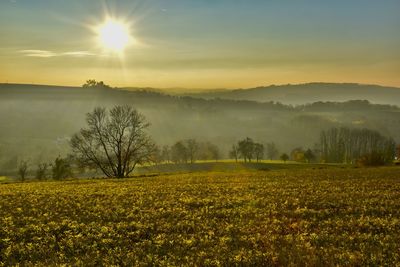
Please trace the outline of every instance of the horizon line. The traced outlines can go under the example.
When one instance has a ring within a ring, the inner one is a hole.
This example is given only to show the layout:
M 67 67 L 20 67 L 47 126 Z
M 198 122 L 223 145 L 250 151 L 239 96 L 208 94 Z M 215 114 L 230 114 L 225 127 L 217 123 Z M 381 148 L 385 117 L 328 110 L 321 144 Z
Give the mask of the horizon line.
M 327 84 L 348 85 L 373 86 L 392 88 L 400 89 L 400 86 L 396 86 L 379 84 L 364 83 L 354 82 L 332 82 L 314 81 L 316 82 L 293 83 L 271 84 L 267 85 L 263 85 L 252 87 L 225 88 L 217 88 L 219 87 L 211 88 L 201 88 L 179 87 L 162 87 L 140 86 L 126 86 L 120 87 L 116 86 L 108 85 L 111 89 L 143 89 L 166 90 L 164 91 L 173 90 L 201 91 L 213 91 L 220 90 L 220 91 L 224 90 L 228 91 L 243 90 L 248 90 L 255 89 L 272 87 L 295 86 L 307 85 L 320 84 L 329 85 Z M 55 84 L 33 83 L 6 82 L 0 82 L 0 85 L 19 85 L 36 86 L 59 87 L 82 88 L 82 86 L 72 85 Z

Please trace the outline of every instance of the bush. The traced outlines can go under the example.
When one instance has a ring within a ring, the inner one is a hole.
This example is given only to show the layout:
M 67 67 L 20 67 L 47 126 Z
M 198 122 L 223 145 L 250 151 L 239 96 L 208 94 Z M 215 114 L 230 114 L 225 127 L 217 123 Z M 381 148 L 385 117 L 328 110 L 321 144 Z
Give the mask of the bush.
M 358 164 L 364 166 L 383 166 L 386 164 L 384 155 L 382 154 L 384 153 L 375 152 L 371 152 L 373 153 L 366 154 L 361 157 L 358 161 Z
M 53 165 L 52 166 L 52 177 L 57 180 L 64 179 L 72 175 L 72 171 L 70 163 L 68 159 L 57 157 L 55 160 Z

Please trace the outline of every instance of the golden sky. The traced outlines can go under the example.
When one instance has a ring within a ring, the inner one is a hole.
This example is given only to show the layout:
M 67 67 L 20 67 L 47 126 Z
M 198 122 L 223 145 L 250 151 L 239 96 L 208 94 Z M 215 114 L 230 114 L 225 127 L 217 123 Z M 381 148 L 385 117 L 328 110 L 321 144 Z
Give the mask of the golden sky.
M 36 1 L 6 0 L 0 3 L 0 82 L 66 85 L 80 85 L 87 79 L 101 80 L 113 86 L 172 88 L 243 88 L 274 84 L 317 82 L 348 82 L 400 86 L 400 15 L 400 1 L 379 1 L 316 1 L 250 1 L 207 0 L 195 1 L 174 0 L 130 1 L 82 1 L 40 0 Z M 123 52 L 117 54 L 104 49 L 94 29 L 105 22 L 109 18 L 125 23 L 134 42 L 130 42 Z

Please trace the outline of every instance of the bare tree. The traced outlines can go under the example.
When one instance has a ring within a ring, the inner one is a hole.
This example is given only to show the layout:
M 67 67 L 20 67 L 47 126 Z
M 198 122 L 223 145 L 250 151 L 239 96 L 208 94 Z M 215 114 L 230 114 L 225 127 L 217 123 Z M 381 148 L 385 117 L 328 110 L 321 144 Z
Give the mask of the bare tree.
M 21 181 L 24 181 L 26 177 L 28 170 L 28 162 L 23 160 L 19 163 L 18 169 L 18 173 Z
M 95 108 L 93 112 L 87 114 L 86 120 L 88 127 L 80 130 L 80 132 L 74 135 L 71 140 L 71 146 L 79 164 L 92 168 L 98 168 L 108 177 L 116 177 L 121 178 L 129 176 L 137 165 L 144 164 L 151 161 L 155 146 L 152 140 L 145 132 L 149 125 L 144 116 L 137 112 L 133 107 L 127 106 L 116 106 L 108 111 L 104 108 L 99 107 Z
M 254 146 L 254 152 L 256 159 L 257 163 L 258 162 L 264 157 L 264 145 L 263 145 L 259 143 L 255 143 Z
M 237 145 L 232 145 L 232 147 L 230 151 L 229 152 L 229 156 L 230 158 L 234 158 L 237 163 L 238 161 L 239 153 L 239 149 Z
M 254 142 L 251 138 L 247 137 L 247 138 L 242 140 L 238 142 L 238 150 L 241 156 L 243 157 L 245 163 L 246 161 L 251 162 L 252 159 L 254 154 L 254 147 L 255 143 Z
M 161 154 L 161 158 L 163 162 L 169 163 L 171 159 L 171 151 L 169 146 L 168 145 L 164 145 L 162 148 Z
M 395 143 L 393 139 L 382 135 L 377 131 L 366 129 L 352 129 L 343 127 L 341 128 L 332 128 L 326 131 L 322 131 L 320 138 L 322 160 L 325 162 L 348 163 L 355 163 L 361 159 L 375 159 L 382 164 L 388 164 L 392 163 L 395 156 Z
M 170 150 L 171 156 L 171 160 L 175 163 L 187 163 L 189 155 L 187 147 L 186 147 L 182 141 L 178 141 L 173 146 L 172 145 Z
M 207 143 L 207 148 L 209 151 L 211 155 L 211 158 L 217 162 L 220 159 L 221 155 L 220 151 L 217 145 L 211 143 Z
M 48 164 L 46 163 L 39 163 L 37 167 L 36 174 L 36 179 L 41 180 L 46 178 L 48 169 Z
M 186 145 L 189 158 L 191 164 L 195 162 L 199 148 L 199 146 L 196 140 L 194 139 L 190 139 L 186 140 Z
M 271 142 L 272 143 L 268 143 L 266 147 L 267 153 L 268 158 L 271 160 L 275 159 L 278 155 L 278 153 L 279 153 L 275 143 Z

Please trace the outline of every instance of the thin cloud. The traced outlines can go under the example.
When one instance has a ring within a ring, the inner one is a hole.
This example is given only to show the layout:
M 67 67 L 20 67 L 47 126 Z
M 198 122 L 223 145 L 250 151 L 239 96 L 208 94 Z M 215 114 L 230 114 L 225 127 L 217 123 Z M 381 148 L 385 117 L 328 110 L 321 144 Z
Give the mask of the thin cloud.
M 25 56 L 32 57 L 36 57 L 47 58 L 56 56 L 56 54 L 50 51 L 44 50 L 20 50 L 19 52 L 23 54 Z
M 69 51 L 71 52 L 66 52 L 59 54 L 62 56 L 67 56 L 80 57 L 91 56 L 95 56 L 96 54 L 86 51 Z
M 47 58 L 54 57 L 63 57 L 61 56 L 70 57 L 81 57 L 93 56 L 97 55 L 88 51 L 73 51 L 61 52 L 57 53 L 52 51 L 46 50 L 19 50 L 18 52 L 23 54 L 24 56 L 31 57 Z

